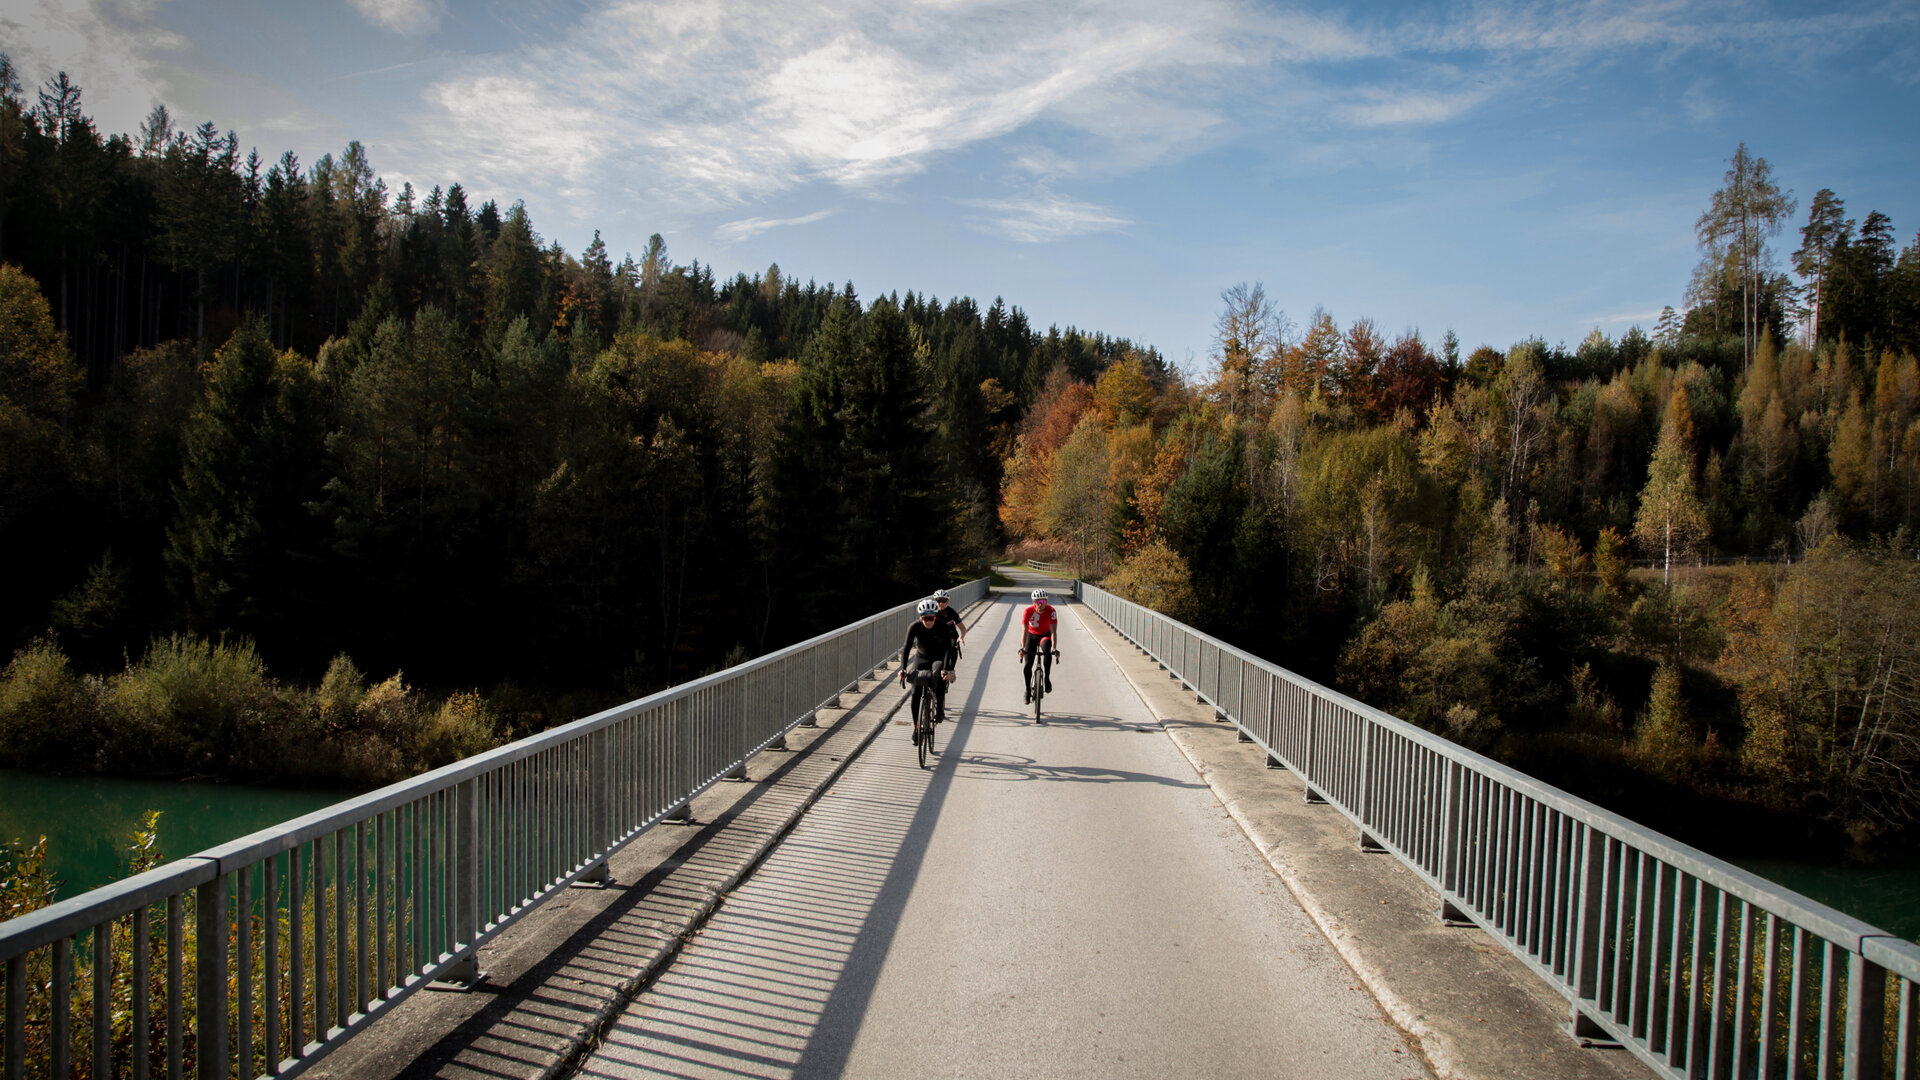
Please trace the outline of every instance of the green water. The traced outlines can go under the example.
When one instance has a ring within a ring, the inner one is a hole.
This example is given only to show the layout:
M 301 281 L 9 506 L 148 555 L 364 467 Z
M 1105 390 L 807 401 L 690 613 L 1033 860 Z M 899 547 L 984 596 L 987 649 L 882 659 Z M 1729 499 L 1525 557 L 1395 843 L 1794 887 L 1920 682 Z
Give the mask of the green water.
M 238 785 L 46 776 L 0 769 L 0 841 L 48 836 L 48 869 L 62 884 L 58 896 L 63 899 L 125 876 L 130 835 L 148 810 L 160 810 L 159 842 L 167 859 L 183 857 L 351 797 L 354 791 L 319 789 L 278 789 Z
M 1920 858 L 1909 856 L 1852 857 L 1842 854 L 1829 861 L 1770 859 L 1743 857 L 1729 860 L 1749 871 L 1908 940 L 1920 942 Z

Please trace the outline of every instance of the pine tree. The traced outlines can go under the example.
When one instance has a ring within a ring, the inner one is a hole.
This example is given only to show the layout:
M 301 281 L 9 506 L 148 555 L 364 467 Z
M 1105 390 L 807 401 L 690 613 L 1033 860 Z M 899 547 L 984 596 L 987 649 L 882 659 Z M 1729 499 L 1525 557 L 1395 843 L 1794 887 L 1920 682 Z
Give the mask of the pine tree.
M 1771 262 L 1765 239 L 1777 232 L 1796 207 L 1789 192 L 1784 194 L 1772 180 L 1771 167 L 1765 159 L 1751 156 L 1742 142 L 1730 162 L 1723 188 L 1714 193 L 1710 207 L 1696 222 L 1696 235 L 1705 254 L 1700 268 L 1710 276 L 1722 275 L 1739 290 L 1742 302 L 1741 323 L 1743 346 L 1743 366 L 1751 361 L 1752 349 L 1764 324 L 1760 307 L 1762 283 Z
M 1793 254 L 1795 271 L 1805 278 L 1811 279 L 1807 304 L 1810 318 L 1806 342 L 1810 348 L 1821 340 L 1820 324 L 1829 264 L 1836 247 L 1841 241 L 1844 230 L 1850 227 L 1844 218 L 1844 204 L 1831 189 L 1822 188 L 1811 200 L 1807 224 L 1801 228 L 1802 245 Z
M 248 319 L 216 353 L 204 400 L 183 433 L 184 465 L 174 491 L 176 512 L 168 534 L 167 562 L 174 574 L 176 589 L 200 629 L 257 631 L 297 620 L 285 601 L 294 590 L 290 574 L 308 533 L 306 503 L 318 495 L 319 415 L 311 369 L 296 358 L 281 358 L 271 347 L 262 322 Z

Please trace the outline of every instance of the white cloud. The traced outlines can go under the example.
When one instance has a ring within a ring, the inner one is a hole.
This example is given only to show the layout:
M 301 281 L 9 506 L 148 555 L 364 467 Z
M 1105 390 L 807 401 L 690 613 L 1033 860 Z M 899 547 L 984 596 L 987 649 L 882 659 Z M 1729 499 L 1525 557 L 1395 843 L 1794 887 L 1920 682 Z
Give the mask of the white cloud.
M 187 52 L 191 43 L 151 21 L 150 4 L 64 3 L 57 0 L 30 0 L 10 4 L 0 19 L 0 46 L 12 57 L 30 105 L 44 82 L 63 69 L 82 89 L 83 108 L 104 133 L 134 132 L 155 103 L 167 99 L 169 54 Z
M 735 243 L 750 239 L 772 229 L 809 224 L 825 219 L 832 214 L 832 210 L 820 210 L 800 217 L 777 219 L 756 217 L 727 222 L 714 229 L 716 238 L 724 243 Z
M 968 200 L 964 204 L 991 212 L 992 217 L 976 223 L 978 227 L 1024 243 L 1043 243 L 1083 234 L 1113 230 L 1132 222 L 1104 207 L 1059 196 L 1049 191 L 1042 190 L 1031 194 L 993 200 Z
M 372 24 L 402 34 L 416 34 L 436 29 L 445 13 L 441 0 L 351 0 L 352 6 Z
M 1245 0 L 1192 0 L 1176 9 L 1152 0 L 1114 0 L 1094 8 L 1021 0 L 845 0 L 825 5 L 767 5 L 751 0 L 600 0 L 553 36 L 501 55 L 477 57 L 430 88 L 414 136 L 425 157 L 419 171 L 462 176 L 477 185 L 545 197 L 559 185 L 618 192 L 658 214 L 697 214 L 744 207 L 810 183 L 876 194 L 963 151 L 993 150 L 981 181 L 1061 186 L 1078 177 L 1129 173 L 1262 130 L 1284 130 L 1295 155 L 1419 157 L 1420 146 L 1380 149 L 1380 139 L 1419 142 L 1424 132 L 1564 77 L 1571 66 L 1609 55 L 1643 55 L 1648 49 L 1756 49 L 1788 28 L 1857 36 L 1862 27 L 1912 21 L 1897 5 L 1875 12 L 1782 21 L 1755 0 L 1735 0 L 1737 17 L 1699 0 L 1582 0 L 1571 5 L 1489 0 L 1417 16 L 1276 10 Z M 1071 200 L 1049 196 L 1008 220 L 1072 222 Z M 354 0 L 382 11 L 415 10 L 444 0 Z
M 1423 126 L 1443 123 L 1464 114 L 1485 100 L 1487 94 L 1474 92 L 1445 93 L 1426 90 L 1396 91 L 1381 89 L 1366 89 L 1359 95 L 1360 100 L 1336 107 L 1335 114 L 1360 127 L 1401 126 Z
M 601 125 L 593 110 L 548 93 L 548 87 L 523 76 L 485 75 L 433 85 L 427 95 L 448 127 L 446 138 L 467 166 L 501 176 L 556 176 L 576 181 L 602 157 Z
M 470 70 L 446 77 L 426 94 L 432 109 L 418 121 L 419 141 L 444 159 L 446 171 L 467 174 L 476 157 L 498 172 L 497 182 L 520 188 L 556 171 L 572 180 L 592 175 L 655 202 L 698 211 L 745 205 L 808 181 L 866 190 L 924 170 L 937 157 L 1047 123 L 1080 134 L 1109 152 L 1122 147 L 1134 162 L 1183 144 L 1220 121 L 1212 100 L 1232 70 L 1260 61 L 1265 54 L 1242 41 L 1250 18 L 1230 0 L 1207 0 L 1177 15 L 1143 2 L 1095 14 L 1019 4 L 964 2 L 899 5 L 868 0 L 831 9 L 770 7 L 743 0 L 699 0 L 645 5 L 624 0 L 597 9 L 559 38 L 510 56 L 478 58 Z M 525 104 L 535 109 L 549 145 L 565 147 L 558 162 L 498 148 L 504 134 L 492 118 Z

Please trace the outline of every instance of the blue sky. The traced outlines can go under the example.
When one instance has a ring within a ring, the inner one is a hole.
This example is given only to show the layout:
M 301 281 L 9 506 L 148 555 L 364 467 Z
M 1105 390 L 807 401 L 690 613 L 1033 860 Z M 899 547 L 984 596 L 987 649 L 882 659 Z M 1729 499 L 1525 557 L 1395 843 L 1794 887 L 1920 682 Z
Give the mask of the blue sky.
M 475 197 L 526 201 L 537 231 L 578 254 L 598 227 L 616 258 L 662 233 L 674 260 L 757 274 L 776 260 L 788 275 L 855 284 L 864 297 L 901 289 L 1021 305 L 1036 325 L 1076 325 L 1158 346 L 1172 361 L 1207 368 L 1222 288 L 1258 280 L 1297 326 L 1322 305 L 1337 319 L 1503 347 L 1530 335 L 1573 344 L 1596 326 L 1614 336 L 1681 299 L 1697 255 L 1692 227 L 1743 139 L 1805 207 L 1815 190 L 1832 187 L 1856 219 L 1877 208 L 1891 216 L 1903 247 L 1920 228 L 1920 1 L 1788 5 L 1760 0 L 1300 5 L 1194 0 L 1167 3 L 935 0 L 873 2 L 312 0 L 302 2 L 10 0 L 0 12 L 0 40 L 30 88 L 64 68 L 103 130 L 132 132 L 156 101 L 185 126 L 211 120 L 272 159 L 290 148 L 307 164 L 357 138 L 391 188 L 462 182 Z M 1782 259 L 1798 244 L 1792 228 L 1773 241 Z

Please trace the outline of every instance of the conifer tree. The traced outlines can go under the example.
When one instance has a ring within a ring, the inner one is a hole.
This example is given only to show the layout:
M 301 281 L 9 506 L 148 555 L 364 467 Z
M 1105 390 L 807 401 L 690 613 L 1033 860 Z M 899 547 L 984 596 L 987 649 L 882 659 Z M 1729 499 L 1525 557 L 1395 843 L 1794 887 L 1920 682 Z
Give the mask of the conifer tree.
M 205 398 L 183 432 L 183 472 L 174 488 L 175 516 L 168 533 L 167 559 L 179 597 L 188 605 L 194 624 L 206 631 L 232 628 L 255 631 L 294 618 L 286 606 L 292 566 L 309 533 L 306 503 L 318 494 L 318 403 L 310 368 L 300 359 L 276 355 L 259 320 L 247 320 L 216 353 Z

